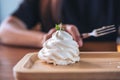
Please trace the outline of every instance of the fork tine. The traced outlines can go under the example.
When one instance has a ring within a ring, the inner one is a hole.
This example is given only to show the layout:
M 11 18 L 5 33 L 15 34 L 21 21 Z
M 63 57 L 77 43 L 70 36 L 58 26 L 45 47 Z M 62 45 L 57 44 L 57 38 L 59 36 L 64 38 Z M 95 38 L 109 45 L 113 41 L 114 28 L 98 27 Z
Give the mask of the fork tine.
M 108 26 L 104 26 L 101 28 L 96 29 L 97 31 L 104 30 L 105 29 L 114 27 L 116 25 L 110 25 Z
M 104 35 L 115 32 L 117 30 L 113 30 L 111 31 L 98 34 L 97 38 L 98 37 Z
M 99 33 L 103 33 L 109 31 L 117 29 L 115 27 L 111 27 L 111 28 L 100 30 L 96 32 Z

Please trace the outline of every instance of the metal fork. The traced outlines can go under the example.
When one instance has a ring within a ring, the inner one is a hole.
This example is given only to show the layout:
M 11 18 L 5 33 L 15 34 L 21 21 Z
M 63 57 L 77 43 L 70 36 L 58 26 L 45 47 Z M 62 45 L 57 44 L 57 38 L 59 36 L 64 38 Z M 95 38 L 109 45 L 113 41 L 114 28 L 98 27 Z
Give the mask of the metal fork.
M 87 38 L 91 36 L 97 37 L 105 35 L 112 33 L 116 31 L 115 25 L 110 25 L 108 26 L 104 26 L 100 28 L 96 29 L 95 28 L 92 32 L 88 33 L 84 33 L 82 34 L 82 38 Z

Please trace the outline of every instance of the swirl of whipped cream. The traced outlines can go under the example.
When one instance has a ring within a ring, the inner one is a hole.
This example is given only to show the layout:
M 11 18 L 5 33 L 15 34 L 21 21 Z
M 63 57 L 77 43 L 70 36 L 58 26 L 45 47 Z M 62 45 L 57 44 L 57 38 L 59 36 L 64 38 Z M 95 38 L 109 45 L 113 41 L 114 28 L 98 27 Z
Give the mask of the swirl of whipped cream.
M 55 65 L 65 65 L 72 64 L 76 62 L 80 61 L 79 51 L 77 42 L 73 40 L 72 36 L 68 33 L 64 31 L 60 30 L 58 31 L 57 31 L 54 33 L 53 34 L 51 38 L 46 41 L 43 45 L 43 48 L 39 51 L 38 56 L 41 60 L 41 61 L 49 63 L 53 63 Z

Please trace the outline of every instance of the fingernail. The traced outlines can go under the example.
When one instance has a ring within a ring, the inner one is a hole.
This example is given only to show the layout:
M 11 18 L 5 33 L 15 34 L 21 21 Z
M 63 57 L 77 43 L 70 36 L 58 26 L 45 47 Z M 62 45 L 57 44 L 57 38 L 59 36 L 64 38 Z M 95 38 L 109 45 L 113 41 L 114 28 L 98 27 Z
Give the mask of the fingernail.
M 82 40 L 79 40 L 78 43 L 79 47 L 82 47 L 83 45 L 83 44 Z

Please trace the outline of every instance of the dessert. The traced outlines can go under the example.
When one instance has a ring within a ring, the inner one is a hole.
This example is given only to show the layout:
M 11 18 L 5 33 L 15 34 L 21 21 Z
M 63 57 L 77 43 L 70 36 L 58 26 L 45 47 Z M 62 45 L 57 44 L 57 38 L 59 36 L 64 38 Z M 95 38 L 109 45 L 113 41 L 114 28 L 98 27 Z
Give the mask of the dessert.
M 80 61 L 79 51 L 78 47 L 79 47 L 76 41 L 74 41 L 71 35 L 65 31 L 61 29 L 59 30 L 58 30 L 54 33 L 53 33 L 52 37 L 45 42 L 44 41 L 43 48 L 39 51 L 38 55 L 38 59 L 39 57 L 42 62 L 53 63 L 55 65 L 65 65 L 72 64 L 76 62 Z

